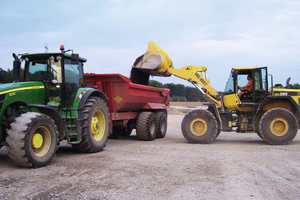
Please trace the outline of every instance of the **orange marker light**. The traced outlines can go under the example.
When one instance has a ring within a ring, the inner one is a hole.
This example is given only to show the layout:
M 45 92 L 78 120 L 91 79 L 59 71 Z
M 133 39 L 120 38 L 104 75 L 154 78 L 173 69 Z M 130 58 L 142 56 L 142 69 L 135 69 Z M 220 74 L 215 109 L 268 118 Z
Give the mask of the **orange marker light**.
M 60 49 L 62 52 L 65 48 L 63 44 L 61 46 L 60 44 Z

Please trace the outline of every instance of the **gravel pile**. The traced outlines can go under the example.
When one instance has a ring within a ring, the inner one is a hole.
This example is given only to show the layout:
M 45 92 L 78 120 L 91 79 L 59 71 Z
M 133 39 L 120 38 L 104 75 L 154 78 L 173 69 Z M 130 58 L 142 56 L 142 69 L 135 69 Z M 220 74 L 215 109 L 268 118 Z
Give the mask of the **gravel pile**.
M 183 113 L 179 110 L 175 108 L 171 107 L 168 107 L 167 109 L 168 115 L 183 115 Z

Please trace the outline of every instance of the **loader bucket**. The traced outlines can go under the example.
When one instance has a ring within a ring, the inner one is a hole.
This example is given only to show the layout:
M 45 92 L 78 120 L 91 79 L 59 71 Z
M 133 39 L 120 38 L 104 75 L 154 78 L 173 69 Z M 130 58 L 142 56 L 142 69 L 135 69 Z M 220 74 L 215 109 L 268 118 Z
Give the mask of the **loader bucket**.
M 148 44 L 148 47 L 146 53 L 137 58 L 132 67 L 138 69 L 143 72 L 149 75 L 158 76 L 162 76 L 166 77 L 171 75 L 168 71 L 169 68 L 174 68 L 172 60 L 169 58 L 168 54 L 157 45 L 153 42 L 151 40 Z

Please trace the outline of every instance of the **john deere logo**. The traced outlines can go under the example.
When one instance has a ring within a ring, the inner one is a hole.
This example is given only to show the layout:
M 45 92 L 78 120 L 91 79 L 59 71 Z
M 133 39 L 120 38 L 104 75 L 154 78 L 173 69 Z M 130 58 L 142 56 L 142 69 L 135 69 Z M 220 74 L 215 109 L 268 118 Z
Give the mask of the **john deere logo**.
M 121 98 L 123 97 L 117 96 L 113 98 L 115 99 L 114 100 L 118 103 L 121 103 L 123 99 Z

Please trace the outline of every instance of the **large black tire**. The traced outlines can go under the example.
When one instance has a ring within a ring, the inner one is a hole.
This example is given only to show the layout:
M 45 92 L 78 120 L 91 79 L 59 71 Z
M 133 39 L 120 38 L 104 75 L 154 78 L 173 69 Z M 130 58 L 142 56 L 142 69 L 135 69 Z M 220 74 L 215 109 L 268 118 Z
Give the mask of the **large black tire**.
M 282 108 L 274 108 L 264 113 L 260 121 L 259 127 L 259 131 L 263 139 L 268 143 L 274 145 L 285 145 L 290 143 L 295 137 L 297 133 L 298 129 L 298 123 L 296 118 L 293 114 L 293 113 L 286 109 Z
M 210 111 L 206 110 L 194 110 L 185 115 L 185 116 L 182 122 L 181 127 L 182 132 L 183 136 L 187 139 L 188 142 L 192 143 L 196 143 L 207 144 L 213 141 L 217 135 L 219 130 L 218 129 L 218 125 L 217 121 L 215 117 Z
M 55 155 L 57 149 L 58 139 L 58 134 L 57 127 L 52 119 L 48 116 L 40 113 L 32 112 L 22 114 L 19 118 L 18 116 L 12 124 L 11 122 L 11 127 L 8 131 L 8 136 L 6 139 L 7 145 L 8 155 L 14 163 L 20 166 L 29 167 L 41 167 L 46 165 L 50 163 L 52 159 Z
M 157 134 L 157 117 L 155 113 L 151 112 L 141 112 L 138 117 L 137 119 L 136 128 L 136 132 L 137 136 L 140 140 L 144 140 L 149 141 L 154 140 Z
M 82 137 L 82 141 L 78 144 L 72 144 L 73 147 L 81 152 L 90 153 L 102 151 L 105 146 L 108 139 L 109 133 L 109 115 L 108 108 L 104 100 L 98 97 L 89 97 L 86 102 L 83 110 L 84 118 L 83 116 Z
M 167 130 L 167 115 L 166 113 L 162 111 L 163 112 L 158 112 L 157 115 L 157 133 L 156 138 L 164 138 L 166 134 Z

